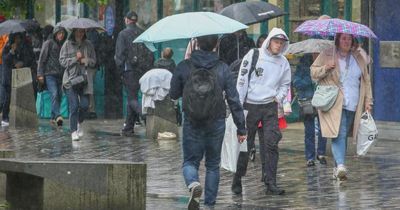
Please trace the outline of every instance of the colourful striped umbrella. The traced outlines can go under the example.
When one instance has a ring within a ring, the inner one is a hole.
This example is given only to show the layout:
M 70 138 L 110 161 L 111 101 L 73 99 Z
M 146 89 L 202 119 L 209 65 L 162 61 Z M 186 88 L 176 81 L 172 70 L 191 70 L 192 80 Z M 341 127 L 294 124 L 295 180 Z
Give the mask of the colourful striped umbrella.
M 334 36 L 338 33 L 350 34 L 359 37 L 373 38 L 377 39 L 377 37 L 371 29 L 364 25 L 357 23 L 340 19 L 334 18 L 335 19 L 310 20 L 306 21 L 296 28 L 295 32 L 296 32 L 311 36 L 318 36 L 327 37 Z

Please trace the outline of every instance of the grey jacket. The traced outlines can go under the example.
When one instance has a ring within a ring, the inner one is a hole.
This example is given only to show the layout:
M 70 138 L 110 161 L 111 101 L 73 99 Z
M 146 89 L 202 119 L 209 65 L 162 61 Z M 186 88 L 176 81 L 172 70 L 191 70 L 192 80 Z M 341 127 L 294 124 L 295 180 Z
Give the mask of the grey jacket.
M 67 35 L 67 31 L 64 28 L 60 27 L 56 27 L 54 30 L 52 38 L 44 42 L 41 50 L 38 63 L 37 76 L 44 76 L 49 75 L 56 76 L 61 78 L 63 74 L 64 70 L 65 69 L 61 66 L 59 61 L 60 51 L 63 44 Z M 57 42 L 55 37 L 57 33 L 62 30 L 63 30 L 65 35 L 64 37 L 65 37 L 63 41 Z
M 60 63 L 65 69 L 63 76 L 63 87 L 67 89 L 71 88 L 70 80 L 81 74 L 87 74 L 87 68 L 94 68 L 96 63 L 96 57 L 94 48 L 92 44 L 88 40 L 84 39 L 80 45 L 76 42 L 72 40 L 67 40 L 62 47 L 60 53 L 60 57 L 59 59 Z M 76 57 L 78 50 L 80 50 L 84 56 L 86 62 L 83 64 L 79 63 Z

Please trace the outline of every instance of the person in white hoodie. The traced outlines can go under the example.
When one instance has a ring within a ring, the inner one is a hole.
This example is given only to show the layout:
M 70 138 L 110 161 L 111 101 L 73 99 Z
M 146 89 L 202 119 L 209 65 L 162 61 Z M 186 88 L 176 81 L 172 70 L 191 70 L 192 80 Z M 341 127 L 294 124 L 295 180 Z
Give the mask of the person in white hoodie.
M 258 122 L 262 121 L 262 130 L 264 134 L 260 140 L 260 150 L 263 174 L 262 180 L 264 181 L 266 188 L 265 192 L 268 194 L 282 195 L 286 192 L 278 187 L 276 181 L 277 166 L 279 157 L 278 144 L 282 136 L 278 124 L 278 102 L 282 102 L 287 95 L 291 80 L 290 64 L 284 56 L 284 52 L 287 50 L 289 43 L 288 35 L 281 29 L 277 28 L 273 28 L 266 39 L 258 50 L 259 54 L 258 59 L 255 65 L 254 71 L 251 71 L 251 66 L 254 50 L 249 51 L 244 57 L 241 65 L 237 83 L 237 88 L 241 102 L 244 108 L 248 113 L 246 119 L 246 125 L 248 133 L 257 131 Z M 237 170 L 234 176 L 232 186 L 232 191 L 236 194 L 240 194 L 242 191 L 241 177 L 246 174 L 249 155 L 240 155 L 237 166 Z

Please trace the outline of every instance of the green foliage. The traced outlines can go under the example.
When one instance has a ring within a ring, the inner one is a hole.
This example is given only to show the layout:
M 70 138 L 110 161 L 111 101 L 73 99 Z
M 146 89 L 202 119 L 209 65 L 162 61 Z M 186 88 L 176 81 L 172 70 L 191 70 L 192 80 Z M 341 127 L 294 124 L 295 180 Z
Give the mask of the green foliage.
M 18 15 L 21 17 L 19 18 L 25 17 L 28 0 L 0 0 L 0 14 L 5 16 L 6 18 L 10 18 L 14 15 Z
M 98 4 L 99 5 L 106 5 L 108 2 L 108 0 L 78 0 L 79 3 L 84 3 L 88 5 L 90 7 L 94 7 Z

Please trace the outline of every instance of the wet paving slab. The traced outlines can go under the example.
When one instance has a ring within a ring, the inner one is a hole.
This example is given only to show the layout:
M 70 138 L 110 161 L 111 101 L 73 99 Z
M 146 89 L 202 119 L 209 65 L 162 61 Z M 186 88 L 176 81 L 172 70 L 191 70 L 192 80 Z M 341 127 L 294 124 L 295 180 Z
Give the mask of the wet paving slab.
M 317 163 L 315 167 L 305 167 L 303 132 L 301 123 L 289 124 L 289 128 L 283 132 L 283 138 L 280 144 L 280 157 L 278 171 L 278 185 L 287 191 L 283 196 L 266 195 L 261 180 L 261 168 L 258 151 L 255 162 L 250 162 L 247 175 L 243 179 L 243 194 L 239 196 L 232 194 L 230 189 L 232 178 L 232 173 L 222 169 L 216 209 L 400 209 L 400 141 L 392 140 L 380 140 L 365 157 L 347 157 L 347 165 L 349 172 L 349 179 L 343 182 L 339 182 L 332 179 L 332 158 L 328 157 L 328 165 L 321 165 Z M 71 142 L 68 126 L 57 128 L 49 124 L 47 120 L 41 120 L 38 129 L 11 129 L 3 128 L 0 132 L 0 149 L 14 150 L 17 158 L 33 160 L 53 159 L 58 160 L 102 159 L 142 162 L 147 163 L 147 209 L 185 209 L 189 194 L 183 180 L 181 166 L 182 162 L 181 141 L 154 141 L 145 138 L 145 127 L 137 127 L 135 137 L 121 137 L 118 133 L 123 122 L 119 120 L 95 120 L 85 122 L 83 127 L 85 135 L 79 142 Z M 204 183 L 204 163 L 200 167 L 201 182 Z

